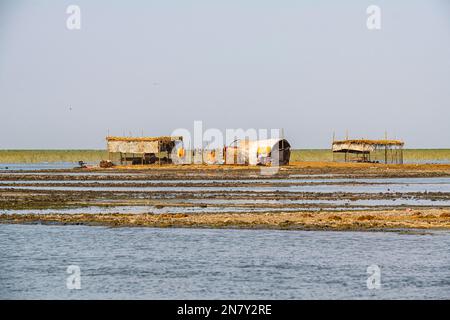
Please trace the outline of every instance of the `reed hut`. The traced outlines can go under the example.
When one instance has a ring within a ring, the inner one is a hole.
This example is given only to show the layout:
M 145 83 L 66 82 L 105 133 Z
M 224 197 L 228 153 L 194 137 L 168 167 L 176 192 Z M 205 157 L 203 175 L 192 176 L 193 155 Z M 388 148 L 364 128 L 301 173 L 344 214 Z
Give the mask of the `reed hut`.
M 225 164 L 231 164 L 258 165 L 285 165 L 289 164 L 290 156 L 290 143 L 285 139 L 267 139 L 265 140 L 239 140 L 235 141 L 234 145 L 225 148 Z
M 383 162 L 386 164 L 403 164 L 403 150 L 404 142 L 397 140 L 368 140 L 364 139 L 356 140 L 345 140 L 332 142 L 333 161 L 339 161 L 339 158 L 345 162 L 363 162 L 378 163 Z M 338 154 L 341 154 L 344 158 L 336 156 Z
M 130 162 L 133 164 L 171 163 L 171 157 L 172 151 L 175 147 L 176 143 L 183 140 L 181 136 L 171 136 L 149 137 L 118 137 L 110 136 L 106 138 L 108 151 L 110 160 L 115 155 L 119 155 L 120 159 L 120 164 L 127 164 Z

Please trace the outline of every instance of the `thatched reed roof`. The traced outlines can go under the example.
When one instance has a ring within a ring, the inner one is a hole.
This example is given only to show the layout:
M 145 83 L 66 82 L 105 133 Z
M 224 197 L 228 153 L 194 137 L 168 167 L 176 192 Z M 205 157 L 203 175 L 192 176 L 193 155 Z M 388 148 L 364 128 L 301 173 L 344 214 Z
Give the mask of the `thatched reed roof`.
M 170 136 L 150 137 L 123 137 L 113 136 L 109 136 L 105 138 L 108 142 L 110 141 L 131 142 L 152 142 L 157 141 L 161 142 L 166 143 L 173 141 L 182 141 L 182 137 L 180 136 Z
M 349 140 L 333 141 L 333 145 L 343 144 L 360 145 L 382 146 L 403 146 L 405 142 L 398 140 L 377 140 L 357 139 L 352 139 L 354 140 Z
M 177 141 L 182 141 L 182 136 L 171 136 L 149 137 L 118 137 L 108 136 L 106 138 L 107 142 L 107 146 L 108 152 L 119 153 L 141 154 L 150 153 L 157 153 L 162 151 L 166 151 L 170 152 L 174 147 Z

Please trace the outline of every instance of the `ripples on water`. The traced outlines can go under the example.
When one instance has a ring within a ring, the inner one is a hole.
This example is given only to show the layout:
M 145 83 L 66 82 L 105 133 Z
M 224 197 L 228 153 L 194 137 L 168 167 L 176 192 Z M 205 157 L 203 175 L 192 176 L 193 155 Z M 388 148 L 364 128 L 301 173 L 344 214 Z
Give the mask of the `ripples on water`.
M 0 225 L 0 298 L 95 299 L 113 298 L 138 299 L 360 299 L 433 299 L 450 299 L 450 232 L 434 232 L 429 235 L 386 233 L 244 230 L 121 228 L 70 226 L 14 225 Z M 78 265 L 81 269 L 81 290 L 66 290 L 66 268 L 70 265 Z M 366 285 L 368 265 L 380 265 L 382 286 L 380 290 L 369 290 Z

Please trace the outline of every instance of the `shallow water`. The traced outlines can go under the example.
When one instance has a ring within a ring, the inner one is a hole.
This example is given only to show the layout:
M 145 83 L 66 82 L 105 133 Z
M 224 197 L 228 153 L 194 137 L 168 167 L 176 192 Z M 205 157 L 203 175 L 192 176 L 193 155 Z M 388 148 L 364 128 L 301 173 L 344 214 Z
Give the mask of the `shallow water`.
M 126 172 L 88 172 L 84 171 L 66 172 L 43 172 L 39 171 L 35 172 L 31 171 L 21 172 L 20 171 L 16 172 L 11 172 L 3 170 L 2 170 L 0 166 L 0 175 L 7 175 L 12 176 L 16 175 L 41 176 L 43 175 L 48 176 L 55 176 L 57 177 L 62 176 L 60 177 L 69 176 L 114 176 L 133 175 Z
M 338 206 L 350 205 L 369 206 L 402 206 L 406 205 L 413 206 L 450 206 L 450 200 L 440 200 L 418 199 L 409 199 L 400 198 L 396 199 L 368 199 L 346 200 L 333 200 L 321 199 L 315 200 L 303 199 L 299 200 L 279 199 L 275 200 L 257 199 L 186 199 L 185 202 L 192 203 L 219 204 L 252 204 L 250 205 L 278 204 L 282 205 L 289 204 L 289 205 L 296 204 L 322 204 Z
M 450 184 L 442 183 L 404 184 L 395 184 L 355 185 L 304 185 L 282 186 L 266 186 L 218 187 L 213 186 L 191 187 L 163 187 L 159 186 L 131 187 L 124 186 L 116 187 L 109 187 L 97 186 L 99 187 L 83 186 L 72 187 L 66 186 L 10 186 L 0 185 L 0 189 L 31 190 L 77 191 L 130 191 L 135 192 L 146 191 L 163 192 L 161 191 L 174 192 L 183 192 L 220 191 L 225 192 L 242 191 L 265 192 L 313 192 L 334 193 L 338 192 L 361 193 L 395 193 L 418 192 L 450 192 Z
M 15 170 L 32 171 L 54 169 L 71 169 L 78 166 L 78 162 L 46 162 L 42 163 L 0 163 L 0 170 L 10 171 Z M 450 159 L 434 160 L 436 159 L 425 159 L 423 160 L 415 160 L 411 161 L 405 160 L 405 164 L 450 164 Z M 91 166 L 95 166 L 99 163 L 90 162 L 86 163 Z M 300 174 L 295 176 L 304 176 Z M 325 173 L 321 176 L 327 176 Z
M 171 205 L 171 200 L 165 199 L 164 208 L 138 205 L 130 206 L 104 207 L 94 206 L 79 208 L 32 210 L 0 210 L 0 213 L 19 213 L 23 214 L 36 213 L 42 214 L 51 213 L 141 213 L 145 212 L 156 213 L 252 212 L 277 211 L 289 211 L 302 210 L 315 211 L 328 208 L 338 210 L 344 210 L 371 209 L 382 206 L 387 207 L 412 206 L 445 207 L 450 206 L 450 199 L 417 199 L 413 197 L 405 197 L 405 193 L 412 192 L 450 192 L 450 178 L 442 177 L 428 178 L 350 179 L 310 179 L 304 180 L 296 178 L 292 179 L 251 180 L 216 180 L 189 180 L 185 179 L 175 180 L 64 180 L 22 180 L 0 181 L 0 189 L 25 190 L 76 191 L 138 192 L 142 193 L 151 192 L 155 195 L 160 191 L 167 191 L 162 198 L 166 198 L 172 192 L 189 192 L 193 198 L 180 200 L 172 203 L 207 204 L 205 208 L 199 206 L 183 207 Z M 315 199 L 298 199 L 292 200 L 288 198 L 272 200 L 251 198 L 254 193 L 248 195 L 249 199 L 234 199 L 243 195 L 241 191 L 259 192 L 268 196 L 276 197 L 277 192 L 321 192 L 330 194 L 341 192 L 347 192 L 359 194 L 366 193 L 374 195 L 390 193 L 389 199 L 356 199 L 352 200 L 333 199 L 329 200 Z M 243 183 L 244 186 L 220 186 L 219 183 Z M 266 204 L 279 205 L 278 207 L 267 208 Z M 326 184 L 331 182 L 344 182 L 347 184 Z M 305 182 L 314 182 L 314 185 L 301 185 Z M 215 192 L 218 199 L 209 199 Z M 186 185 L 193 182 L 200 183 L 195 186 Z M 139 187 L 135 183 L 148 185 Z M 228 198 L 224 198 L 224 191 Z M 208 191 L 208 197 L 204 196 Z M 248 206 L 259 206 L 254 208 Z
M 0 170 L 12 171 L 15 170 L 39 170 L 60 169 L 71 169 L 75 167 L 78 167 L 80 165 L 78 163 L 68 162 L 49 162 L 47 163 L 0 163 Z
M 192 204 L 192 206 L 184 206 L 174 205 L 167 201 L 163 207 L 152 205 L 135 205 L 101 206 L 97 205 L 77 207 L 38 209 L 0 209 L 0 214 L 109 214 L 113 213 L 130 214 L 137 214 L 150 213 L 154 214 L 177 213 L 181 213 L 185 214 L 192 213 L 219 213 L 232 212 L 243 213 L 266 212 L 286 212 L 309 211 L 331 210 L 336 211 L 348 211 L 367 210 L 402 207 L 406 206 L 411 207 L 433 207 L 450 208 L 450 201 L 440 200 L 435 201 L 426 199 L 399 199 L 391 200 L 387 199 L 341 200 L 265 200 L 240 199 L 186 199 L 182 202 Z M 277 205 L 281 205 L 275 207 L 266 205 Z M 285 206 L 288 203 L 289 207 Z
M 0 298 L 53 299 L 256 299 L 450 299 L 450 232 L 434 232 L 430 235 L 387 233 L 244 230 L 122 228 L 71 226 L 16 225 L 0 225 Z M 66 288 L 67 270 L 68 265 L 78 265 L 81 271 L 81 290 L 70 290 Z M 366 283 L 368 277 L 367 266 L 377 264 L 381 269 L 381 289 L 368 290 Z
M 322 209 L 331 209 L 337 211 L 355 211 L 359 210 L 370 209 L 371 207 L 358 206 L 346 207 L 337 207 L 333 204 L 327 206 L 327 204 L 316 203 L 318 207 L 303 207 L 299 206 L 290 208 L 288 207 L 283 208 L 263 207 L 247 207 L 231 205 L 225 207 L 221 206 L 209 206 L 205 207 L 199 206 L 176 206 L 166 205 L 161 208 L 153 206 L 118 206 L 108 207 L 94 206 L 70 208 L 46 209 L 0 209 L 0 214 L 109 214 L 113 213 L 128 214 L 142 214 L 146 213 L 157 214 L 172 214 L 179 213 L 184 214 L 223 213 L 227 213 L 231 212 L 236 213 L 274 212 L 287 212 L 310 211 L 318 211 Z
M 382 179 L 352 178 L 318 179 L 229 179 L 200 179 L 192 180 L 180 179 L 174 180 L 144 179 L 138 179 L 134 180 L 130 179 L 98 180 L 50 180 L 0 180 L 0 184 L 15 184 L 19 185 L 24 184 L 108 184 L 153 184 L 161 186 L 169 184 L 208 184 L 214 185 L 215 184 L 258 184 L 262 186 L 272 184 L 291 184 L 294 186 L 297 184 L 315 184 L 313 185 L 326 184 L 330 185 L 337 184 L 341 185 L 350 184 L 374 184 L 386 185 L 407 184 L 430 185 L 428 184 L 439 185 L 441 184 L 450 186 L 450 178 L 446 177 L 434 177 L 432 178 L 386 178 Z

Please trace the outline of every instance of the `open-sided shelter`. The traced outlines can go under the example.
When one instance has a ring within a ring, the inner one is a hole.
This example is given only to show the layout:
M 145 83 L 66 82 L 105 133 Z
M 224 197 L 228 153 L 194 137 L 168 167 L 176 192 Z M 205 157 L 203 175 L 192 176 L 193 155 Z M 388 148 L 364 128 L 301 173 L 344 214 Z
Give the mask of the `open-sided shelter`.
M 371 162 L 376 163 L 380 162 L 396 164 L 403 164 L 403 150 L 404 142 L 397 140 L 371 140 L 361 139 L 359 140 L 350 140 L 332 141 L 333 162 L 339 158 L 334 155 L 337 154 L 343 154 L 343 161 L 348 162 Z

